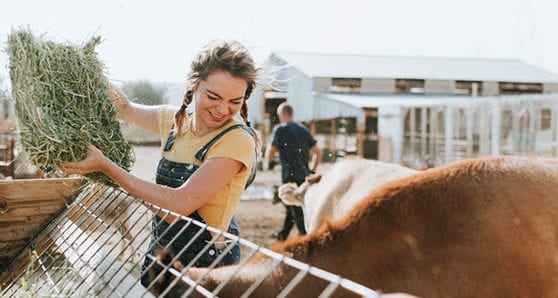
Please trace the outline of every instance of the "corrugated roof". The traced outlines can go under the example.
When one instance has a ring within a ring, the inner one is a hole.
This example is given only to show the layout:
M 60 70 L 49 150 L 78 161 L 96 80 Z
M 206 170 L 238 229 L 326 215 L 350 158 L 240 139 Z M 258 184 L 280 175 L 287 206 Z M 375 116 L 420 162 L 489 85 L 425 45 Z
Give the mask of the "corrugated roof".
M 514 60 L 482 59 L 452 58 L 418 57 L 376 56 L 308 53 L 282 52 L 275 52 L 271 54 L 291 65 L 310 77 L 335 77 L 358 78 L 395 78 L 449 80 L 486 81 L 541 83 L 558 83 L 558 75 L 520 61 Z
M 358 109 L 369 108 L 389 107 L 393 106 L 408 107 L 443 106 L 460 106 L 468 105 L 472 103 L 487 103 L 491 101 L 497 101 L 501 103 L 511 103 L 516 104 L 523 101 L 528 102 L 541 101 L 557 101 L 556 94 L 532 94 L 518 95 L 496 96 L 483 96 L 475 98 L 468 95 L 443 95 L 421 94 L 366 94 L 344 93 L 317 93 L 316 97 L 322 99 L 329 100 L 347 105 Z

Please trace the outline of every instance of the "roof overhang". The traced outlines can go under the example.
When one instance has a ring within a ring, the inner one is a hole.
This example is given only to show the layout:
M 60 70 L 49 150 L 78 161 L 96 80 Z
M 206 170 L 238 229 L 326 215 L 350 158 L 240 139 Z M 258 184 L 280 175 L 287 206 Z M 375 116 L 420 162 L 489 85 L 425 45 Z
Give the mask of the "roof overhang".
M 466 103 L 471 102 L 472 98 L 471 96 L 443 96 L 420 94 L 422 95 L 406 94 L 349 94 L 327 93 L 320 93 L 318 96 L 323 99 L 330 100 L 361 109 L 397 106 L 411 107 L 440 106 L 451 104 Z

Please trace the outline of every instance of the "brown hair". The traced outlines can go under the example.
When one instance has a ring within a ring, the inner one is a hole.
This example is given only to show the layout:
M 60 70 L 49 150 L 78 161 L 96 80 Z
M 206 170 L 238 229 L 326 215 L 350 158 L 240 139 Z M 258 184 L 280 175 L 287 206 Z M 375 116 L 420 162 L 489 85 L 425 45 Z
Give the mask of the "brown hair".
M 195 87 L 199 84 L 200 81 L 204 80 L 216 71 L 225 71 L 229 73 L 234 77 L 243 79 L 247 82 L 247 87 L 240 113 L 244 122 L 249 126 L 247 100 L 255 87 L 256 83 L 257 71 L 252 58 L 247 49 L 241 44 L 234 40 L 225 41 L 223 40 L 217 40 L 210 43 L 203 48 L 194 59 L 191 64 L 191 69 L 188 77 L 186 89 L 182 106 L 175 114 L 175 133 L 178 137 L 183 131 L 183 127 L 187 106 L 192 102 Z

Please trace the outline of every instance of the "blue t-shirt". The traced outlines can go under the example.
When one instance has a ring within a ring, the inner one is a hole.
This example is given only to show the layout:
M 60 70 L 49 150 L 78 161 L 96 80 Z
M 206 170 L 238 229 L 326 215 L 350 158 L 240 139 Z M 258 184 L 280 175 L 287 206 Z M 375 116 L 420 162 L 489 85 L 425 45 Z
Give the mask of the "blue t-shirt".
M 309 164 L 310 149 L 316 144 L 316 140 L 312 136 L 308 129 L 300 124 L 293 122 L 286 122 L 275 125 L 273 132 L 272 145 L 276 147 L 279 153 L 282 170 L 282 183 L 291 182 L 300 183 L 304 181 L 305 177 L 310 174 Z

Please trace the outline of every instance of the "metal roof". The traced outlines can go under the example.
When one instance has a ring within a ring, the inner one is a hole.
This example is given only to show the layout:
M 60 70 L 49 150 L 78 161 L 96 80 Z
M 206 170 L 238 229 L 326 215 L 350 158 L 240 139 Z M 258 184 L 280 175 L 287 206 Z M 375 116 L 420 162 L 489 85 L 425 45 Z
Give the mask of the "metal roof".
M 375 94 L 333 93 L 316 93 L 316 98 L 327 100 L 345 105 L 357 109 L 391 107 L 412 107 L 455 106 L 465 106 L 474 103 L 488 103 L 492 101 L 497 101 L 503 103 L 509 103 L 518 104 L 521 102 L 549 101 L 553 102 L 557 101 L 556 94 L 532 94 L 518 95 L 496 96 L 483 96 L 475 98 L 467 95 L 442 95 L 420 94 Z M 339 106 L 335 108 L 339 111 Z
M 377 56 L 306 53 L 284 52 L 275 52 L 271 54 L 291 65 L 309 77 L 335 77 L 358 78 L 380 78 L 391 79 L 395 78 L 412 79 L 453 80 L 512 82 L 539 83 L 558 83 L 558 75 L 517 60 L 481 59 L 454 58 Z

